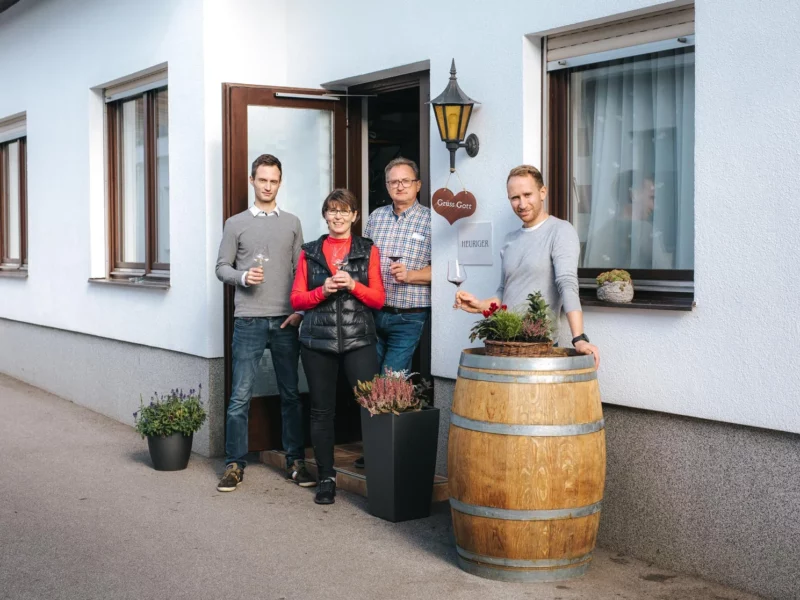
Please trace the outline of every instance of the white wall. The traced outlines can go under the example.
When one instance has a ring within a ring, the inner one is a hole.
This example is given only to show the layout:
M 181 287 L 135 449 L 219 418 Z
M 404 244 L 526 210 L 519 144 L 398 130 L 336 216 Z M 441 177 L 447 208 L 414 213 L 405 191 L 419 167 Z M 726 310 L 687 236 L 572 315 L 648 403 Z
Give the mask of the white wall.
M 798 121 L 796 106 L 800 76 L 791 66 L 800 49 L 793 27 L 800 15 L 797 3 L 753 3 L 746 0 L 697 0 L 696 217 L 696 309 L 689 313 L 618 309 L 586 309 L 586 331 L 602 350 L 601 383 L 604 399 L 612 403 L 800 433 L 799 354 L 783 350 L 798 332 L 797 285 L 788 275 L 798 260 L 795 226 L 800 212 L 795 199 L 800 159 L 797 151 Z M 288 84 L 313 88 L 323 82 L 430 59 L 432 97 L 445 87 L 451 57 L 456 59 L 460 86 L 481 104 L 469 127 L 481 140 L 480 154 L 471 160 L 460 150 L 456 163 L 463 180 L 479 201 L 474 219 L 495 221 L 495 267 L 469 267 L 466 288 L 485 297 L 497 287 L 498 241 L 518 223 L 506 204 L 504 181 L 510 166 L 538 157 L 539 133 L 528 111 L 523 121 L 523 95 L 534 98 L 541 81 L 532 55 L 522 36 L 660 4 L 643 0 L 588 2 L 507 1 L 492 4 L 464 2 L 457 11 L 449 4 L 411 0 L 388 11 L 384 4 L 363 0 L 346 3 L 298 2 L 289 4 Z M 456 228 L 434 214 L 433 371 L 436 376 L 455 378 L 459 353 L 452 347 L 468 345 L 467 335 L 474 318 L 451 310 L 453 287 L 446 282 L 446 260 L 455 256 Z M 448 154 L 431 125 L 431 189 L 441 187 L 447 175 Z
M 0 278 L 0 317 L 205 356 L 209 354 L 206 236 L 209 214 L 201 200 L 205 195 L 203 84 L 202 3 L 191 0 L 146 0 L 125 3 L 96 0 L 23 0 L 0 15 L 0 116 L 27 110 L 28 154 L 28 178 L 29 278 L 24 280 Z M 169 64 L 171 290 L 161 291 L 89 284 L 89 276 L 104 272 L 104 189 L 102 159 L 102 106 L 99 94 L 90 89 L 161 63 Z

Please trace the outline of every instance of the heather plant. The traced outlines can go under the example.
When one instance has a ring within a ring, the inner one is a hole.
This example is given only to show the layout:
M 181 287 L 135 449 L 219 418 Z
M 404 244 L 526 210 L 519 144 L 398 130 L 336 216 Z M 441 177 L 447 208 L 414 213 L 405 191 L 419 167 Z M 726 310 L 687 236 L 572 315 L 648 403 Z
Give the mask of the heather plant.
M 143 437 L 166 436 L 178 433 L 188 436 L 199 430 L 207 416 L 201 400 L 201 385 L 197 390 L 191 389 L 186 393 L 181 389 L 173 389 L 167 394 L 160 395 L 156 392 L 148 405 L 145 405 L 140 395 L 140 409 L 133 413 L 135 421 L 135 428 Z
M 427 399 L 426 395 L 431 386 L 425 379 L 415 384 L 411 377 L 416 374 L 405 371 L 394 371 L 387 368 L 384 374 L 375 375 L 371 381 L 365 382 L 358 381 L 354 389 L 356 401 L 363 407 L 369 411 L 372 416 L 379 414 L 392 413 L 397 415 L 401 413 L 421 410 Z
M 630 275 L 627 271 L 620 269 L 616 269 L 602 273 L 595 278 L 598 286 L 608 283 L 620 281 L 623 282 L 631 282 L 632 280 Z
M 528 304 L 526 310 L 508 310 L 507 305 L 491 304 L 489 309 L 483 311 L 483 319 L 474 325 L 470 334 L 470 341 L 477 339 L 493 341 L 522 342 L 544 342 L 552 340 L 552 313 L 539 292 L 528 296 Z

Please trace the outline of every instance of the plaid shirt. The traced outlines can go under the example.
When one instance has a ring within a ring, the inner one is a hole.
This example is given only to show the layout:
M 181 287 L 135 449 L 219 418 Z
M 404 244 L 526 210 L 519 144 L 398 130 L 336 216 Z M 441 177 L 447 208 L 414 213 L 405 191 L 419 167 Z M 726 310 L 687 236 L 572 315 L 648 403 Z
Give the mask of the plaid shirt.
M 431 264 L 431 210 L 416 202 L 412 206 L 398 216 L 394 212 L 392 205 L 380 207 L 370 214 L 364 233 L 365 237 L 372 239 L 380 251 L 381 265 L 381 272 L 386 293 L 385 305 L 398 308 L 409 308 L 430 307 L 431 303 L 430 285 L 401 283 L 396 282 L 389 272 L 392 256 L 402 256 L 402 262 L 410 270 L 420 270 Z

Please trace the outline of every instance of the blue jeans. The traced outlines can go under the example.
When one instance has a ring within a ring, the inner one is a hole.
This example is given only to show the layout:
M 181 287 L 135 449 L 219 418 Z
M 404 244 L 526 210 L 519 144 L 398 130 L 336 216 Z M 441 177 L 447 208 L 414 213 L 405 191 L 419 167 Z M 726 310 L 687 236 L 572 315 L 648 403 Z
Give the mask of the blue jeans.
M 429 316 L 429 310 L 417 313 L 409 313 L 391 314 L 379 310 L 373 311 L 377 337 L 377 351 L 381 374 L 387 368 L 397 371 L 404 370 L 410 370 L 413 355 L 418 345 L 426 322 Z
M 248 451 L 248 423 L 249 409 L 258 365 L 266 348 L 270 349 L 281 401 L 282 429 L 282 442 L 287 455 L 287 464 L 304 458 L 303 410 L 298 387 L 298 363 L 299 353 L 298 328 L 287 325 L 284 329 L 279 328 L 287 317 L 243 317 L 234 319 L 234 328 L 232 348 L 233 356 L 233 371 L 232 392 L 227 412 L 225 452 L 227 465 L 236 462 L 243 469 L 246 465 L 245 456 Z

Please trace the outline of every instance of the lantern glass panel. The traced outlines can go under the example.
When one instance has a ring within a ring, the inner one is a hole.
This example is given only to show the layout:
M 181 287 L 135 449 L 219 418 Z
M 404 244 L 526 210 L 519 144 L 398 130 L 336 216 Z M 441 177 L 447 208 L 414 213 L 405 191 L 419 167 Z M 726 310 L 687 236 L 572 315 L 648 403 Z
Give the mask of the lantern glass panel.
M 439 130 L 440 136 L 443 141 L 446 141 L 447 137 L 446 126 L 444 114 L 444 106 L 440 105 L 434 105 L 434 109 L 437 123 Z
M 460 141 L 459 134 L 460 122 L 463 105 L 447 105 L 445 108 L 445 113 L 447 128 L 447 139 L 453 141 Z
M 458 139 L 460 140 L 464 140 L 469 120 L 470 119 L 472 106 L 467 104 L 464 108 Z

